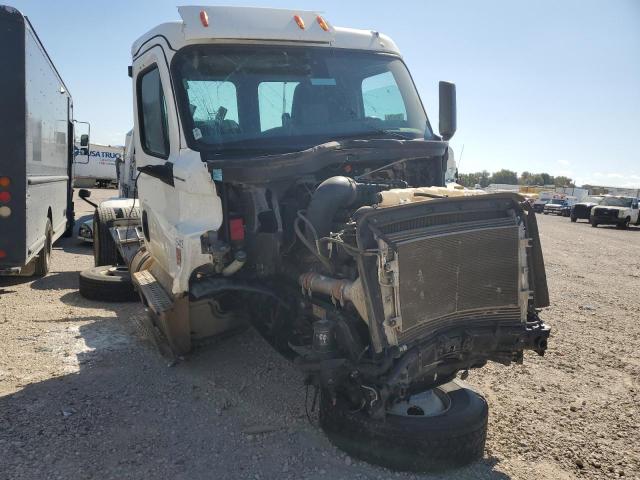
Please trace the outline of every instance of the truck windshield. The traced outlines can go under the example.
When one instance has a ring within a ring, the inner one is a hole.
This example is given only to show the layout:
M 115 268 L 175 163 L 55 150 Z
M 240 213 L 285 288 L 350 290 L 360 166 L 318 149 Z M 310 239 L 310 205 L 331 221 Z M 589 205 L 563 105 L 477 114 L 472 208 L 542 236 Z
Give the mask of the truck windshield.
M 348 138 L 393 138 L 398 139 L 433 138 L 426 115 L 407 68 L 397 56 L 379 53 L 316 47 L 282 47 L 199 45 L 181 50 L 173 60 L 172 71 L 178 92 L 181 114 L 188 142 L 193 149 L 215 152 L 257 150 L 296 151 L 333 140 Z
M 565 200 L 555 199 L 553 200 L 551 200 L 550 204 L 555 205 L 563 205 L 565 204 Z
M 605 197 L 599 205 L 604 206 L 625 207 L 630 208 L 632 204 L 632 198 L 616 197 Z

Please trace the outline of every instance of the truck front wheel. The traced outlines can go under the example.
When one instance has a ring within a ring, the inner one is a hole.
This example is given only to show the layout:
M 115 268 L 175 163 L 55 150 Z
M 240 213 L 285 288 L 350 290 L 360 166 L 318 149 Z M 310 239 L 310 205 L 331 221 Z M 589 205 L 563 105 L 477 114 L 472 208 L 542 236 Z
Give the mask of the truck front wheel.
M 487 434 L 488 408 L 485 399 L 462 382 L 456 380 L 419 395 L 427 394 L 438 396 L 427 400 L 422 407 L 419 400 L 415 405 L 410 402 L 391 408 L 382 420 L 372 418 L 362 409 L 354 409 L 348 400 L 338 395 L 334 404 L 329 394 L 323 390 L 320 401 L 320 424 L 332 443 L 354 457 L 393 469 L 419 472 L 438 470 L 465 465 L 482 458 Z M 441 407 L 429 412 L 434 401 L 441 401 Z
M 630 224 L 630 219 L 628 216 L 625 220 L 617 224 L 617 227 L 620 229 L 628 229 Z

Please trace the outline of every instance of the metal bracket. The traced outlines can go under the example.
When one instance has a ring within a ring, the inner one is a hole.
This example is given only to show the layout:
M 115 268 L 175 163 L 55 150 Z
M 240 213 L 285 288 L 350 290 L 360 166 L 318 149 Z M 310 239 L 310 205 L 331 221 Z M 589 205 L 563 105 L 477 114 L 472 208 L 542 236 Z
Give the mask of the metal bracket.
M 110 229 L 110 232 L 119 251 L 128 266 L 137 252 L 144 241 L 144 236 L 141 225 L 130 226 L 115 226 Z

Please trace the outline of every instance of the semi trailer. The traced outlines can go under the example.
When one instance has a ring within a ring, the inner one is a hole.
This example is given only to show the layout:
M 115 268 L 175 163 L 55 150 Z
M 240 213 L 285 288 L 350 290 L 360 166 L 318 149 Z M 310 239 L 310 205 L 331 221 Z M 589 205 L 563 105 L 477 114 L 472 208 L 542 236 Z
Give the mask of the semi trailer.
M 101 232 L 96 252 L 96 267 L 80 273 L 80 292 L 89 299 L 122 300 L 133 298 L 133 287 L 146 306 L 159 336 L 177 356 L 208 338 L 252 324 L 272 346 L 299 367 L 307 384 L 319 393 L 319 423 L 332 442 L 356 457 L 397 469 L 422 471 L 468 463 L 482 457 L 487 429 L 487 402 L 457 377 L 490 362 L 522 363 L 526 349 L 544 355 L 550 330 L 539 314 L 550 303 L 535 213 L 522 196 L 514 193 L 479 194 L 447 182 L 456 169 L 449 141 L 457 129 L 455 84 L 439 82 L 439 132 L 433 129 L 401 53 L 391 38 L 377 31 L 336 27 L 318 12 L 250 8 L 180 6 L 181 21 L 162 24 L 139 38 L 131 49 L 135 156 L 139 209 L 125 208 L 105 221 L 96 216 L 93 230 Z
M 3 72 L 0 76 L 0 96 L 2 100 L 0 128 L 0 274 L 44 275 L 49 271 L 52 245 L 62 235 L 71 233 L 74 221 L 71 178 L 74 149 L 73 145 L 74 133 L 73 104 L 71 95 L 29 20 L 17 10 L 8 6 L 0 6 L 0 58 L 2 58 Z M 81 138 L 81 146 L 87 146 L 89 139 L 86 135 Z
M 124 147 L 107 145 L 92 144 L 87 147 L 80 146 L 76 146 L 74 150 L 74 161 L 73 176 L 74 186 L 80 188 L 91 188 L 95 186 L 105 188 L 107 187 L 116 186 L 118 182 L 116 165 L 121 162 L 124 154 Z

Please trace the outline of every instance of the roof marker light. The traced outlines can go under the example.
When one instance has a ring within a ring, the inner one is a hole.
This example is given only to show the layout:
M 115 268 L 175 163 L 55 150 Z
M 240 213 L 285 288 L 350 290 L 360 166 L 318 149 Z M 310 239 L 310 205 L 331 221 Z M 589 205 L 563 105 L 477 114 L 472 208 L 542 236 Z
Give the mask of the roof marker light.
M 209 25 L 209 20 L 207 12 L 205 10 L 201 10 L 199 16 L 200 16 L 200 20 L 202 24 L 204 27 L 208 27 Z
M 298 15 L 294 15 L 294 19 L 299 28 L 303 30 L 305 29 L 305 24 L 302 18 Z
M 316 20 L 320 27 L 325 31 L 329 31 L 329 26 L 327 22 L 322 17 L 318 15 L 316 18 Z

